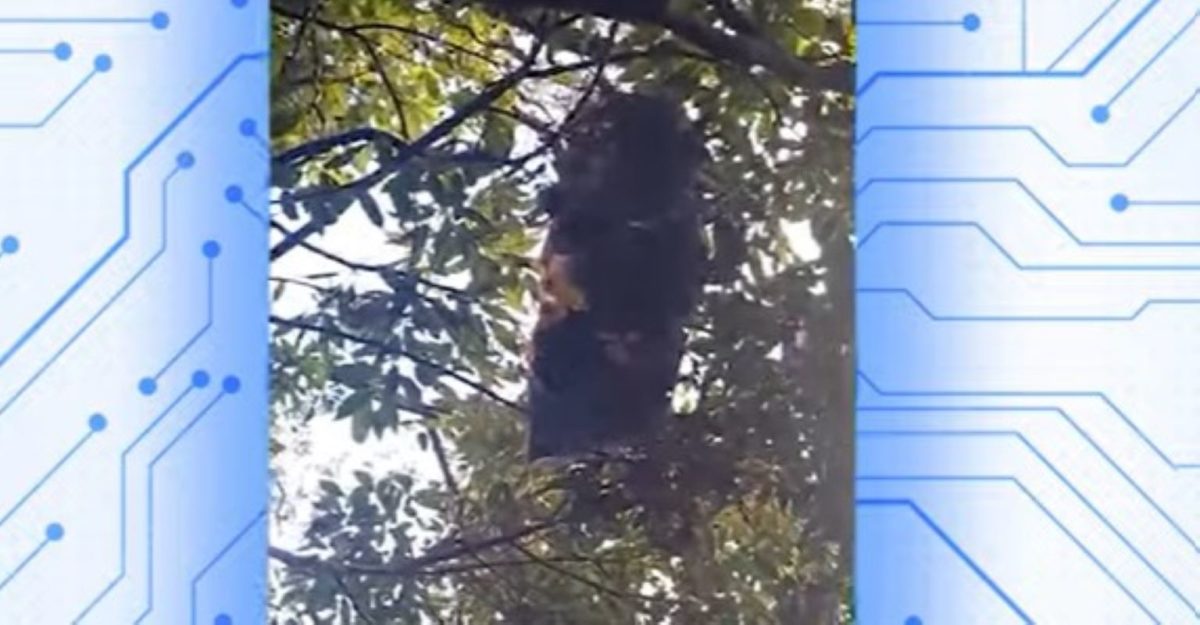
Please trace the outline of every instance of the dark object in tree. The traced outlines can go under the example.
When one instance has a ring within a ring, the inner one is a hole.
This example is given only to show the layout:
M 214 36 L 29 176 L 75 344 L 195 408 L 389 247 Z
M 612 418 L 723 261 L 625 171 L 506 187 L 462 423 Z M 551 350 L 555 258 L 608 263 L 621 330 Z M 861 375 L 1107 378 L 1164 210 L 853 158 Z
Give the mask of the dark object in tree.
M 532 343 L 529 407 L 529 459 L 572 456 L 645 440 L 667 413 L 683 347 L 683 324 L 694 307 L 704 262 L 697 201 L 693 194 L 694 179 L 704 151 L 675 104 L 663 98 L 613 93 L 582 114 L 558 159 L 559 182 L 544 193 L 542 206 L 552 217 L 542 257 L 541 308 Z

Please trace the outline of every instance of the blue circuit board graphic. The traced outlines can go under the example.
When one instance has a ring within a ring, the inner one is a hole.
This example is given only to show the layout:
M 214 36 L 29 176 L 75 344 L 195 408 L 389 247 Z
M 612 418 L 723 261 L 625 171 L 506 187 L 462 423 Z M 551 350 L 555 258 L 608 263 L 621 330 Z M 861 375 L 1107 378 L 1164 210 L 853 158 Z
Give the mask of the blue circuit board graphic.
M 1200 4 L 1195 0 L 860 0 L 856 180 L 858 344 L 856 613 L 865 625 L 1200 623 L 1200 167 Z
M 0 5 L 0 393 L 0 624 L 199 623 L 221 625 L 264 622 L 267 467 L 267 235 L 264 223 L 268 158 L 261 145 L 266 121 L 267 8 L 264 1 L 14 0 Z

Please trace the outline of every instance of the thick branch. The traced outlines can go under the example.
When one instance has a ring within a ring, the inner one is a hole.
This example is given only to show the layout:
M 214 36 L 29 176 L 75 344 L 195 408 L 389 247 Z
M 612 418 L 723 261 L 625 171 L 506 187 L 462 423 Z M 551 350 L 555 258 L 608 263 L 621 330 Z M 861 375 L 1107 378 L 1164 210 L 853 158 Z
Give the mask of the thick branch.
M 692 17 L 669 9 L 670 2 L 664 0 L 640 2 L 605 0 L 479 0 L 482 4 L 499 7 L 510 6 L 549 9 L 596 15 L 626 22 L 647 24 L 664 28 L 678 38 L 721 60 L 750 69 L 759 65 L 793 85 L 808 89 L 852 93 L 852 70 L 847 64 L 818 65 L 812 61 L 800 58 L 781 48 L 773 41 L 763 36 L 755 36 L 747 22 L 749 18 L 739 13 L 730 26 L 737 34 L 731 34 Z M 725 13 L 727 20 L 735 15 L 728 10 L 733 5 L 718 3 L 717 8 Z
M 674 35 L 716 57 L 748 69 L 760 66 L 773 73 L 784 81 L 803 88 L 844 93 L 852 92 L 853 68 L 846 64 L 817 65 L 787 52 L 768 39 L 761 37 L 728 34 L 687 16 L 676 14 L 665 14 L 659 24 L 671 31 Z

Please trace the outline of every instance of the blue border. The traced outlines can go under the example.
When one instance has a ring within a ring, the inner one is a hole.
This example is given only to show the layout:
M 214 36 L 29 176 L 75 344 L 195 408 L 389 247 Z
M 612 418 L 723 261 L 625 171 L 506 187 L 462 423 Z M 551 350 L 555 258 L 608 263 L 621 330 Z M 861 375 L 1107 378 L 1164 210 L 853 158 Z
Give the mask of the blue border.
M 859 0 L 860 50 L 856 150 L 857 339 L 858 343 L 856 613 L 860 623 L 917 625 L 941 623 L 1200 623 L 1200 396 L 1194 380 L 1200 345 L 1200 178 L 1195 173 L 1200 116 L 1194 60 L 1200 52 L 1200 9 L 1190 0 L 1140 0 L 903 2 Z
M 0 202 L 0 302 L 0 526 L 0 623 L 245 623 L 265 621 L 267 464 L 267 234 L 264 222 L 268 160 L 255 129 L 267 122 L 267 6 L 265 2 L 124 2 L 118 7 L 79 0 L 52 3 L 19 0 L 0 9 L 0 81 L 10 87 L 0 104 L 0 182 L 8 196 Z

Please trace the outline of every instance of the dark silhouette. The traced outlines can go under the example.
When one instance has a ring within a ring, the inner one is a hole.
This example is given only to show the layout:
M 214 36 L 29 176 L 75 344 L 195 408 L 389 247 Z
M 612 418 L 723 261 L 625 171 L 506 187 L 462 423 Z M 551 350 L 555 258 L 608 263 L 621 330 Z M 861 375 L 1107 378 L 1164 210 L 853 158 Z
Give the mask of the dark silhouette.
M 529 455 L 532 460 L 549 456 L 569 456 L 639 441 L 649 434 L 667 413 L 683 347 L 683 324 L 694 306 L 705 259 L 693 182 L 704 152 L 676 106 L 665 98 L 613 93 L 583 114 L 558 158 L 559 182 L 545 192 L 542 205 L 552 219 L 542 257 L 541 312 L 533 340 L 529 408 L 530 428 Z

